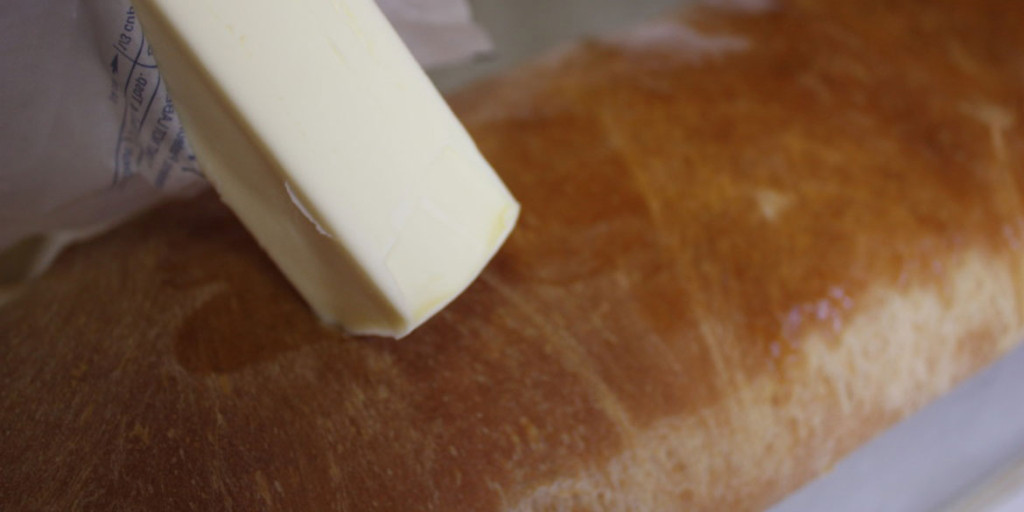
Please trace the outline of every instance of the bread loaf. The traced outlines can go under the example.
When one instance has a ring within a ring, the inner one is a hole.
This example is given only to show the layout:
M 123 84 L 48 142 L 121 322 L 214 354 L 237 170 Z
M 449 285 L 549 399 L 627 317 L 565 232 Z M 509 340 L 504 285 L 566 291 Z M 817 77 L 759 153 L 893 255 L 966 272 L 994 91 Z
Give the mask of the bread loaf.
M 824 471 L 850 450 L 1009 350 L 1024 335 L 1024 211 L 1021 206 L 1024 96 L 1024 3 L 1007 0 L 968 0 L 827 2 L 792 0 L 775 5 L 720 1 L 621 34 L 574 46 L 450 98 L 485 154 L 524 206 L 520 226 L 481 278 L 451 306 L 404 341 L 350 338 L 320 324 L 226 208 L 211 196 L 164 207 L 94 241 L 73 249 L 0 315 L 0 510 L 474 510 L 759 510 Z

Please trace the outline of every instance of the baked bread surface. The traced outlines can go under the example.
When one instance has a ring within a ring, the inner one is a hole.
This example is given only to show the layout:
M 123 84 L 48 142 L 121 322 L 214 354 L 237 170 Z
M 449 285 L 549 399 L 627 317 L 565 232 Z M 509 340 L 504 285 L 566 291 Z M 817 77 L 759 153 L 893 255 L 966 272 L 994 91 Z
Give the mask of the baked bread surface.
M 355 339 L 321 325 L 227 209 L 212 195 L 163 207 L 69 253 L 0 314 L 0 509 L 14 510 L 759 510 L 833 465 L 841 456 L 1009 350 L 1024 335 L 1022 177 L 1024 94 L 1024 3 L 1008 0 L 717 2 L 613 36 L 583 43 L 451 97 L 459 116 L 524 207 L 519 227 L 483 276 L 450 307 L 405 340 Z

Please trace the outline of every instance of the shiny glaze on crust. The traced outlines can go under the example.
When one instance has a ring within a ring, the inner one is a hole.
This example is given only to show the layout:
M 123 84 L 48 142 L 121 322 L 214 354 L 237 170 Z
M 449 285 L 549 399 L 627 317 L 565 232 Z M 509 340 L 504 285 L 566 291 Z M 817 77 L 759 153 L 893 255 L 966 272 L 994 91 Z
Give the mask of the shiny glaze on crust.
M 537 72 L 546 80 L 515 76 L 464 100 L 467 121 L 485 152 L 503 165 L 505 180 L 527 207 L 518 240 L 544 256 L 523 262 L 519 279 L 542 277 L 553 268 L 561 285 L 590 280 L 573 247 L 593 247 L 637 257 L 627 266 L 605 261 L 602 272 L 618 268 L 647 271 L 638 300 L 671 305 L 674 315 L 646 304 L 655 318 L 642 320 L 648 326 L 662 325 L 657 338 L 689 345 L 695 317 L 719 317 L 743 344 L 743 362 L 753 372 L 770 360 L 794 354 L 806 329 L 841 330 L 863 289 L 885 283 L 897 288 L 943 279 L 948 260 L 968 248 L 1017 259 L 1024 230 L 1020 199 L 1024 145 L 1017 118 L 1024 113 L 1024 56 L 1013 18 L 993 5 L 944 2 L 944 9 L 918 11 L 919 5 L 859 5 L 840 15 L 810 3 L 755 16 L 725 16 L 707 11 L 681 16 L 678 41 L 627 34 L 587 44 L 584 50 L 561 56 Z M 693 31 L 723 41 L 721 54 L 693 41 Z M 695 56 L 674 42 L 705 51 Z M 621 43 L 640 40 L 647 46 Z
M 454 97 L 456 110 L 524 207 L 520 227 L 480 280 L 449 308 L 406 340 L 351 339 L 321 326 L 231 215 L 211 196 L 161 209 L 67 255 L 19 301 L 0 312 L 0 473 L 0 509 L 489 510 L 524 508 L 616 508 L 631 493 L 661 491 L 641 472 L 657 468 L 675 489 L 649 501 L 669 509 L 755 510 L 777 499 L 856 444 L 1004 351 L 1004 337 L 1019 335 L 1022 323 L 991 323 L 931 350 L 955 352 L 955 366 L 933 371 L 911 396 L 886 401 L 873 381 L 856 384 L 845 395 L 810 370 L 819 353 L 832 351 L 878 303 L 879 294 L 948 289 L 967 254 L 988 266 L 1020 269 L 1024 36 L 1017 30 L 1024 6 L 1010 0 L 878 1 L 844 5 L 793 1 L 765 11 L 703 9 L 626 34 L 590 42 Z M 729 433 L 777 429 L 795 444 L 774 458 L 754 459 Z M 779 416 L 744 416 L 763 402 L 723 407 L 764 390 Z M 578 495 L 591 474 L 612 474 L 626 482 Z M 821 425 L 800 422 L 792 404 L 820 411 Z M 875 360 L 899 370 L 913 367 L 913 360 Z M 674 455 L 690 439 L 709 440 Z M 657 451 L 635 450 L 652 438 Z M 851 374 L 866 363 L 849 360 Z

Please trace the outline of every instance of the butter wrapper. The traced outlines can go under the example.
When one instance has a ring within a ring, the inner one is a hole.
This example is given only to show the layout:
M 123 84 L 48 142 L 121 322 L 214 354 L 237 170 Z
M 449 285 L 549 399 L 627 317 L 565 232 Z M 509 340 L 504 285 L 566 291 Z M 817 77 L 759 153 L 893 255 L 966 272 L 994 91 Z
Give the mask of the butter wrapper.
M 7 0 L 0 4 L 0 109 L 0 151 L 6 159 L 0 170 L 0 287 L 43 272 L 63 246 L 102 231 L 159 202 L 196 193 L 207 186 L 191 150 L 144 33 L 129 0 L 88 1 L 80 0 Z M 466 0 L 377 0 L 379 4 L 422 65 L 432 67 L 455 63 L 489 50 L 491 41 L 473 21 Z

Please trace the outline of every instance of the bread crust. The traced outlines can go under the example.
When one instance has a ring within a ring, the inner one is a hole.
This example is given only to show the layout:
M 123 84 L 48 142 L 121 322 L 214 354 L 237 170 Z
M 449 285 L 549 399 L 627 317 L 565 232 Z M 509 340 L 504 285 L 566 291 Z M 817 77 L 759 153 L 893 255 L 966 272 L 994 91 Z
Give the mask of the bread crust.
M 1024 322 L 1021 187 L 1024 141 L 1019 121 L 1024 107 L 1024 4 L 1010 0 L 864 1 L 860 2 L 719 2 L 604 39 L 583 43 L 455 95 L 454 108 L 524 208 L 519 228 L 478 282 L 436 318 L 403 341 L 349 338 L 320 324 L 235 219 L 212 195 L 163 207 L 63 256 L 54 268 L 0 313 L 0 508 L 7 510 L 758 510 L 824 471 L 850 450 L 1006 352 L 1021 339 Z

